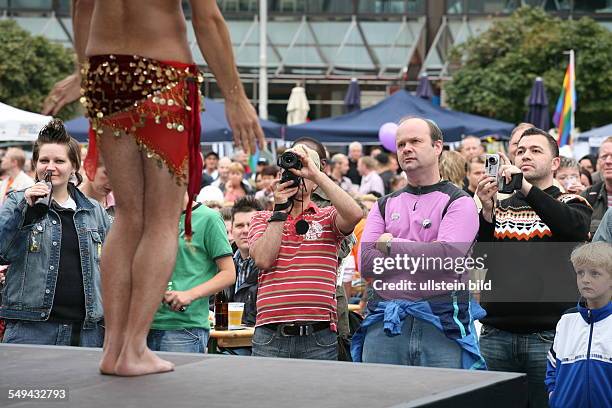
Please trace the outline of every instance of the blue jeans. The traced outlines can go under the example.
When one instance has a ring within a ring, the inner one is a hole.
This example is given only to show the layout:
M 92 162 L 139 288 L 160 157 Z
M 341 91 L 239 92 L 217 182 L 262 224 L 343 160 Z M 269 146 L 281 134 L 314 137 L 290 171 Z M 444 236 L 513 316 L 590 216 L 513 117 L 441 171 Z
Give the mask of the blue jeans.
M 71 346 L 71 340 L 78 340 L 79 347 L 102 347 L 104 338 L 104 328 L 102 323 L 98 323 L 94 328 L 88 329 L 81 328 L 80 337 L 73 337 L 73 324 L 65 324 L 54 322 L 43 321 L 39 322 L 22 320 L 7 320 L 3 342 L 17 344 L 52 345 Z
M 252 354 L 252 348 L 250 347 L 235 347 L 231 348 L 223 348 L 221 354 L 229 355 L 246 356 L 251 356 Z
M 401 334 L 392 337 L 387 335 L 383 328 L 384 321 L 376 322 L 368 328 L 363 346 L 362 361 L 366 363 L 375 363 L 418 366 L 446 368 L 462 368 L 462 351 L 459 345 L 453 340 L 447 338 L 445 334 L 430 323 L 415 318 L 408 315 L 404 320 Z
M 207 345 L 209 336 L 209 330 L 202 328 L 188 328 L 190 329 L 170 330 L 163 330 L 151 329 L 148 334 L 147 339 L 147 344 L 150 349 L 154 351 L 174 352 L 193 353 L 205 353 L 207 349 Z
M 529 407 L 548 407 L 548 402 L 544 381 L 546 372 L 547 354 L 554 341 L 555 330 L 550 330 L 528 334 L 518 334 L 505 331 L 484 324 L 481 329 L 480 342 L 481 352 L 490 370 L 499 371 L 527 373 Z
M 286 358 L 325 360 L 337 360 L 337 334 L 328 328 L 313 333 L 307 336 L 283 336 L 277 330 L 273 330 L 266 327 L 261 326 L 256 328 L 252 341 L 252 356 Z

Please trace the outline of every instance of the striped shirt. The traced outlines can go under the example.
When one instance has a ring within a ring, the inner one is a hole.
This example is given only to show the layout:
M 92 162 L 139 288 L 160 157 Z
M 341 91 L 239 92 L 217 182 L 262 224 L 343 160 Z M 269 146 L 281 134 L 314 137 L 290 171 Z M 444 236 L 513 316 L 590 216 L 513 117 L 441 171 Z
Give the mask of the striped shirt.
M 258 283 L 256 326 L 277 323 L 303 321 L 330 321 L 334 326 L 336 321 L 336 276 L 338 264 L 337 256 L 339 247 L 345 235 L 337 229 L 335 222 L 338 211 L 333 207 L 319 208 L 313 202 L 295 219 L 290 214 L 284 224 L 282 240 L 277 259 L 270 269 L 260 271 Z M 250 224 L 248 240 L 251 247 L 262 235 L 268 226 L 267 221 L 272 214 L 269 210 L 255 213 Z M 295 223 L 302 219 L 306 220 L 310 226 L 306 235 L 298 235 L 295 230 Z
M 252 258 L 249 257 L 245 259 L 243 259 L 240 253 L 240 250 L 237 250 L 234 255 L 233 259 L 236 270 L 236 274 L 235 291 L 237 291 L 240 287 L 246 280 L 248 276 L 252 273 L 256 266 Z

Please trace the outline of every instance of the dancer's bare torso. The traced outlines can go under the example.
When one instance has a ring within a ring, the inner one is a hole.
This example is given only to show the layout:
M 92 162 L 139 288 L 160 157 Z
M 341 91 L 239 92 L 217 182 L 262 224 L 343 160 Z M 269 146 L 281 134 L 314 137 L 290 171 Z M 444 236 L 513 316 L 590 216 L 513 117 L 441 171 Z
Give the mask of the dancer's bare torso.
M 170 60 L 184 62 L 193 62 L 187 39 L 186 24 L 182 9 L 180 0 L 96 0 L 91 20 L 91 27 L 86 52 L 86 56 L 109 54 L 133 54 L 160 60 Z

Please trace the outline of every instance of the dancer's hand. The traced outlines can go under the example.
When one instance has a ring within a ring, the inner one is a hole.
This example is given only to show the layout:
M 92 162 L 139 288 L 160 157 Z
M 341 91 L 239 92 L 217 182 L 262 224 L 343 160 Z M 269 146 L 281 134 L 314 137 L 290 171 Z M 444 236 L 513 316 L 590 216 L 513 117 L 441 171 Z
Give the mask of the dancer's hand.
M 166 291 L 164 298 L 164 302 L 174 311 L 183 311 L 195 300 L 192 294 L 188 291 Z
M 228 122 L 233 132 L 234 142 L 237 147 L 242 147 L 247 154 L 255 153 L 256 149 L 256 144 L 262 151 L 265 145 L 265 139 L 263 131 L 260 125 L 256 111 L 249 101 L 246 97 L 227 100 L 225 109 Z
M 55 115 L 66 105 L 76 100 L 80 97 L 81 80 L 81 76 L 79 72 L 75 72 L 55 84 L 49 94 L 44 101 L 41 113 L 44 115 Z

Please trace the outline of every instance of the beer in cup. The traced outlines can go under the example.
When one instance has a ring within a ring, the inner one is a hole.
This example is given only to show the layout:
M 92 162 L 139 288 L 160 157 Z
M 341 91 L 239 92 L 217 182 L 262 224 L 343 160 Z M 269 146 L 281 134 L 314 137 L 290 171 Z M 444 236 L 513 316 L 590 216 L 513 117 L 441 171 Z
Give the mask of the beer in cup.
M 244 309 L 244 303 L 238 302 L 230 302 L 228 305 L 228 329 L 233 330 L 242 329 L 242 317 Z

